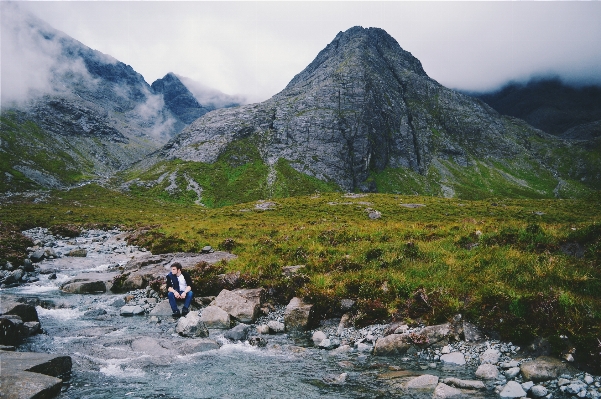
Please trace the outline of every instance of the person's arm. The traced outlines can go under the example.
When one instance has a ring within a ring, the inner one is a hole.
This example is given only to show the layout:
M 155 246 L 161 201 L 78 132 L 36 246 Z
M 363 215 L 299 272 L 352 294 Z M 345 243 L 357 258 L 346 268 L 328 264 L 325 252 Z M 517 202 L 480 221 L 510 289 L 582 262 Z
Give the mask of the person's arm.
M 182 272 L 183 275 L 186 282 L 187 286 L 183 294 L 184 297 L 192 288 L 192 281 L 190 276 L 189 273 L 185 272 Z
M 177 295 L 178 295 L 177 291 L 173 288 L 171 279 L 170 275 L 167 275 L 166 280 L 167 278 L 167 290 L 168 292 L 172 292 Z

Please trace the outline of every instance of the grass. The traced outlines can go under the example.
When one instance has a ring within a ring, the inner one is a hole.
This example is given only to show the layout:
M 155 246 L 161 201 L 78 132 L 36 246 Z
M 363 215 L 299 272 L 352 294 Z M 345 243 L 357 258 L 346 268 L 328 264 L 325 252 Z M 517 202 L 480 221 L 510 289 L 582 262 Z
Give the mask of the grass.
M 151 199 L 137 194 L 124 194 L 91 185 L 66 192 L 54 192 L 47 203 L 19 202 L 0 206 L 1 223 L 22 229 L 35 226 L 66 226 L 63 230 L 73 231 L 76 226 L 120 226 L 135 233 L 130 240 L 150 248 L 153 252 L 196 251 L 206 245 L 229 250 L 239 257 L 235 260 L 196 272 L 196 280 L 207 290 L 216 289 L 211 283 L 220 272 L 241 272 L 240 286 L 267 286 L 276 301 L 284 303 L 296 294 L 312 301 L 323 316 L 340 314 L 340 298 L 357 299 L 355 322 L 359 324 L 390 318 L 436 323 L 445 321 L 460 313 L 490 332 L 494 330 L 514 342 L 526 343 L 534 337 L 567 335 L 579 346 L 581 359 L 591 359 L 586 353 L 601 335 L 601 210 L 599 199 L 573 200 L 492 199 L 473 201 L 432 197 L 374 194 L 359 198 L 347 198 L 337 193 L 275 199 L 276 209 L 267 211 L 254 210 L 254 202 L 209 209 L 205 207 Z M 305 264 L 304 274 L 291 279 L 281 276 L 282 266 Z M 378 220 L 369 220 L 366 208 L 378 209 L 384 215 Z M 401 205 L 414 203 L 426 205 L 418 208 L 408 208 Z M 558 352 L 563 349 L 558 343 L 554 348 Z

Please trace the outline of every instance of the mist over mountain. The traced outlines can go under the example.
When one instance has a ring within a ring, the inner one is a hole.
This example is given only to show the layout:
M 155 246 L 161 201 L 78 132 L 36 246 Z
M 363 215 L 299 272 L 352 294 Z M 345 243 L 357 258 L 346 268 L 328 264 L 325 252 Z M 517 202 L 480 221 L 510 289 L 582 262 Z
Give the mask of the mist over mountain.
M 585 85 L 575 86 L 566 84 L 558 78 L 535 78 L 526 83 L 509 83 L 497 91 L 486 93 L 470 93 L 471 95 L 484 101 L 501 114 L 516 117 L 524 120 L 533 126 L 553 135 L 562 135 L 573 128 L 580 131 L 579 137 L 584 137 L 582 132 L 589 130 L 595 137 L 595 126 L 601 122 L 601 86 L 593 85 Z M 566 138 L 572 137 L 571 132 Z
M 431 194 L 449 196 L 479 197 L 497 195 L 546 197 L 575 195 L 591 188 L 598 188 L 601 181 L 601 168 L 598 162 L 573 162 L 590 148 L 565 141 L 534 128 L 519 119 L 503 116 L 481 101 L 442 86 L 427 75 L 418 61 L 382 29 L 354 27 L 338 34 L 326 48 L 278 94 L 261 103 L 214 111 L 196 120 L 161 150 L 138 166 L 147 187 L 157 187 L 178 179 L 190 187 L 201 184 L 204 194 L 208 199 L 211 183 L 206 176 L 227 167 L 240 181 L 251 178 L 250 169 L 253 164 L 254 195 L 268 196 L 278 192 L 290 192 L 291 180 L 306 182 L 308 192 L 318 188 L 313 178 L 342 190 Z M 182 194 L 189 189 L 180 186 Z

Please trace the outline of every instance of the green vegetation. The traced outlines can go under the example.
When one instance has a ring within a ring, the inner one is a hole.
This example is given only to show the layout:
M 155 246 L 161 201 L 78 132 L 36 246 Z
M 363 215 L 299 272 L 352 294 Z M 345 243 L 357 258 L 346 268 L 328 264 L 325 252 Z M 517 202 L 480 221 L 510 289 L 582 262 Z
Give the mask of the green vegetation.
M 199 267 L 195 272 L 197 282 L 210 292 L 216 274 L 240 271 L 240 285 L 269 287 L 275 299 L 284 303 L 294 295 L 300 295 L 315 303 L 323 316 L 339 313 L 339 298 L 357 299 L 356 323 L 361 324 L 387 318 L 433 323 L 448 320 L 459 312 L 485 329 L 499 331 L 504 338 L 525 344 L 535 336 L 555 337 L 564 333 L 578 346 L 581 359 L 586 359 L 601 330 L 601 210 L 599 199 L 565 200 L 495 199 L 473 201 L 427 197 L 373 194 L 358 198 L 349 198 L 337 193 L 277 199 L 275 210 L 256 211 L 254 202 L 212 209 L 200 206 L 153 200 L 137 194 L 127 195 L 91 185 L 65 192 L 57 192 L 45 204 L 21 202 L 0 206 L 0 220 L 21 229 L 36 226 L 69 225 L 56 231 L 75 231 L 77 226 L 121 226 L 132 231 L 131 241 L 149 248 L 154 252 L 197 251 L 207 244 L 233 252 L 238 258 L 225 264 Z M 281 266 L 306 264 L 303 274 L 290 279 L 281 275 Z M 382 212 L 382 218 L 374 221 L 368 218 L 367 207 Z M 426 205 L 412 208 L 413 203 Z M 555 351 L 564 349 L 556 344 Z
M 11 112 L 6 112 L 0 118 L 0 192 L 19 191 L 38 188 L 38 184 L 13 167 L 18 164 L 34 170 L 42 170 L 48 176 L 64 184 L 73 184 L 89 178 L 94 165 L 90 162 L 82 164 L 78 163 L 64 148 L 75 149 L 65 140 L 60 140 L 45 133 L 38 125 L 30 121 L 19 121 L 15 114 Z

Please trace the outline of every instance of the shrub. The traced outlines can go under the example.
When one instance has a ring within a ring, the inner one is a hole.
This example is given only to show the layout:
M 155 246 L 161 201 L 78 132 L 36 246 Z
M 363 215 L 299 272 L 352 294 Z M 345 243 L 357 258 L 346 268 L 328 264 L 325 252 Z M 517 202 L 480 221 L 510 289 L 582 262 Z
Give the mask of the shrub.
M 33 241 L 24 235 L 13 226 L 4 223 L 0 221 L 0 266 L 2 266 L 8 261 L 16 265 L 20 265 L 27 257 L 27 248 L 33 246 Z
M 237 246 L 237 242 L 234 239 L 230 238 L 226 238 L 228 239 L 224 239 L 219 245 L 218 248 L 221 250 L 230 252 Z
M 357 313 L 354 319 L 355 326 L 360 328 L 368 325 L 387 321 L 389 317 L 387 308 L 385 306 L 380 300 L 374 299 L 359 299 L 357 302 Z

